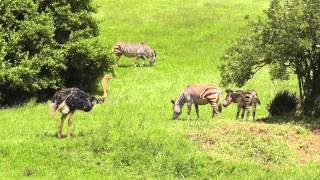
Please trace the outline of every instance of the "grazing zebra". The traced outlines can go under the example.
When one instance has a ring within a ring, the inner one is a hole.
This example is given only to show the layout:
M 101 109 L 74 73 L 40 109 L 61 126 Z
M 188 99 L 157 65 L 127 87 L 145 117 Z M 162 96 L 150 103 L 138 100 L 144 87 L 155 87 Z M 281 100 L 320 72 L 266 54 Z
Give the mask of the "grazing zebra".
M 60 138 L 62 137 L 62 131 L 65 119 L 67 118 L 68 120 L 68 124 L 67 137 L 70 138 L 71 136 L 72 117 L 76 110 L 81 110 L 85 112 L 90 112 L 94 105 L 103 103 L 107 95 L 106 94 L 106 84 L 108 79 L 109 81 L 110 77 L 106 74 L 102 80 L 102 84 L 103 90 L 104 93 L 102 98 L 97 98 L 93 96 L 92 96 L 78 88 L 68 88 L 57 91 L 53 96 L 51 100 L 50 109 L 52 116 L 55 116 L 57 110 L 61 111 L 62 114 L 60 127 L 59 128 L 57 132 L 57 137 Z
M 253 91 L 236 91 L 229 90 L 225 91 L 227 92 L 226 98 L 223 104 L 224 107 L 226 107 L 232 103 L 237 103 L 237 110 L 236 119 L 238 119 L 241 109 L 243 110 L 241 116 L 242 120 L 244 117 L 245 111 L 247 111 L 246 121 L 247 120 L 248 120 L 250 113 L 249 107 L 252 106 L 252 111 L 253 120 L 255 120 L 256 110 L 256 108 L 257 104 L 261 104 L 257 94 L 256 91 L 252 90 Z
M 212 85 L 188 85 L 181 93 L 177 99 L 175 100 L 177 101 L 171 100 L 171 101 L 174 106 L 173 107 L 173 118 L 171 119 L 177 119 L 182 112 L 182 108 L 185 103 L 187 103 L 188 111 L 188 118 L 190 121 L 191 117 L 191 107 L 193 103 L 195 106 L 197 117 L 199 120 L 199 107 L 197 106 L 202 105 L 211 104 L 213 110 L 212 113 L 212 118 L 221 112 L 222 108 L 221 104 L 219 102 L 221 94 L 221 90 L 217 87 Z
M 134 57 L 136 58 L 135 62 L 135 66 L 139 65 L 138 64 L 138 61 L 140 58 L 144 60 L 147 58 L 149 59 L 149 62 L 151 66 L 155 63 L 156 59 L 156 52 L 152 49 L 146 44 L 142 42 L 143 43 L 129 43 L 119 42 L 117 43 L 116 43 L 113 49 L 116 56 L 117 56 L 116 60 L 116 64 L 118 64 L 118 62 L 121 56 L 123 55 L 127 57 Z

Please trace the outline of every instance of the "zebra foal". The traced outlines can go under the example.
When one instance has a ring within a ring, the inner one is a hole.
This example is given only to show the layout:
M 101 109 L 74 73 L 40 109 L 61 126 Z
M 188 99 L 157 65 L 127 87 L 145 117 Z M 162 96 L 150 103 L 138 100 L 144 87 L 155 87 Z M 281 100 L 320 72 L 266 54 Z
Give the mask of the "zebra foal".
M 236 119 L 238 119 L 240 112 L 242 109 L 241 119 L 243 119 L 245 114 L 245 112 L 247 112 L 246 116 L 246 120 L 248 120 L 250 113 L 249 107 L 252 106 L 252 113 L 253 121 L 255 120 L 256 110 L 256 108 L 257 104 L 261 104 L 256 91 L 252 90 L 253 91 L 238 91 L 226 90 L 227 94 L 224 102 L 223 105 L 225 107 L 229 106 L 232 103 L 237 103 L 237 110 Z
M 219 102 L 221 94 L 221 90 L 217 87 L 212 85 L 188 85 L 181 93 L 178 98 L 174 101 L 175 100 L 171 100 L 171 101 L 173 105 L 173 115 L 172 119 L 174 120 L 178 118 L 182 112 L 182 107 L 183 107 L 185 103 L 187 103 L 188 111 L 188 118 L 190 121 L 191 117 L 191 110 L 192 104 L 194 104 L 196 109 L 197 119 L 199 119 L 199 105 L 203 105 L 210 104 L 212 107 L 212 118 L 217 115 L 221 112 L 222 108 L 221 104 Z
M 116 43 L 113 49 L 114 53 L 116 56 L 116 64 L 118 64 L 118 62 L 122 55 L 128 57 L 135 57 L 135 66 L 139 65 L 138 64 L 138 60 L 141 59 L 145 60 L 145 58 L 148 58 L 150 65 L 151 66 L 155 63 L 156 59 L 156 52 L 152 49 L 146 44 L 142 42 L 143 43 L 131 43 L 119 42 L 117 43 Z

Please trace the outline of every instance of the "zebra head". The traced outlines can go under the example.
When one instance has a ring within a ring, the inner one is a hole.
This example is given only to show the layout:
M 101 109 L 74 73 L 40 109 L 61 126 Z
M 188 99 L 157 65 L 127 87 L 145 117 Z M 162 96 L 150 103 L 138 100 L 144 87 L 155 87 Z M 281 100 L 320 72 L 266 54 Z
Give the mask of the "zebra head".
M 171 100 L 171 102 L 173 105 L 173 114 L 172 119 L 175 120 L 181 115 L 181 106 L 173 100 Z
M 152 49 L 150 49 L 147 53 L 149 60 L 151 66 L 154 65 L 154 64 L 156 60 L 156 56 L 157 56 L 155 51 Z
M 232 96 L 233 92 L 232 90 L 226 90 L 227 96 L 226 94 L 225 102 L 224 100 L 223 106 L 226 107 L 231 104 L 234 100 L 233 99 L 233 94 Z
M 226 90 L 227 94 L 225 100 L 223 104 L 224 107 L 226 107 L 232 103 L 237 103 L 239 98 L 242 94 L 242 91 L 236 91 L 230 90 Z

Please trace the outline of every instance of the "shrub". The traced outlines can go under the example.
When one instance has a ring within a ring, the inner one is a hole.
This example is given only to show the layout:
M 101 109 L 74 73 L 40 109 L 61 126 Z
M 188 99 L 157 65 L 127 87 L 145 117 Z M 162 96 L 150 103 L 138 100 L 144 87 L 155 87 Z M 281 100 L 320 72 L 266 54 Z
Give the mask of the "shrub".
M 91 0 L 72 0 L 68 1 L 56 0 L 41 1 L 27 0 L 23 1 L 17 0 L 2 0 L 0 3 L 0 66 L 1 70 L 0 75 L 0 106 L 6 104 L 10 104 L 25 100 L 32 96 L 41 97 L 52 95 L 54 91 L 62 87 L 68 87 L 75 86 L 88 91 L 94 91 L 97 80 L 104 72 L 109 70 L 111 66 L 110 56 L 101 45 L 97 42 L 98 30 L 97 21 L 91 16 L 95 9 Z
M 87 40 L 83 40 L 78 42 L 68 44 L 66 48 L 65 64 L 68 68 L 64 72 L 62 76 L 64 79 L 64 84 L 71 86 L 77 86 L 86 91 L 92 92 L 95 90 L 97 83 L 103 72 L 108 71 L 110 56 L 109 52 L 105 51 L 106 48 L 101 47 L 98 45 L 96 40 L 92 41 Z
M 320 117 L 320 96 L 318 96 L 315 100 L 314 105 L 315 103 L 314 109 L 313 107 L 313 112 L 312 113 L 313 117 L 318 118 Z
M 233 46 L 228 49 L 222 59 L 222 64 L 220 68 L 221 78 L 221 84 L 225 86 L 229 86 L 233 84 L 241 87 L 261 69 L 268 66 L 270 73 L 272 79 L 285 80 L 289 80 L 290 73 L 297 75 L 299 91 L 301 95 L 301 115 L 310 115 L 315 105 L 314 101 L 320 94 L 319 88 L 320 76 L 318 39 L 320 28 L 319 22 L 320 16 L 320 0 L 271 0 L 270 7 L 265 12 L 267 18 L 250 21 L 250 31 L 236 42 Z
M 283 115 L 290 112 L 295 111 L 298 104 L 298 101 L 295 94 L 290 92 L 286 90 L 280 92 L 278 92 L 275 97 L 271 100 L 270 104 L 268 104 L 267 109 L 272 116 Z

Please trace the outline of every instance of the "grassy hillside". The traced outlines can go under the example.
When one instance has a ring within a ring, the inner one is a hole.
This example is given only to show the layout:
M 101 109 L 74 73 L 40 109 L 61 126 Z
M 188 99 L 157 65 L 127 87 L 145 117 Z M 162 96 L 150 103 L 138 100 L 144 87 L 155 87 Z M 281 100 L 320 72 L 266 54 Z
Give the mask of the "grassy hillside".
M 245 34 L 247 30 L 247 24 L 244 17 L 248 15 L 253 18 L 259 15 L 263 15 L 262 11 L 268 7 L 270 0 L 236 0 L 223 2 L 218 0 L 96 0 L 100 7 L 96 16 L 101 20 L 101 42 L 110 47 L 117 41 L 145 41 L 157 51 L 158 57 L 155 67 L 134 68 L 132 59 L 121 58 L 120 67 L 116 69 L 117 76 L 110 81 L 108 100 L 103 105 L 97 106 L 89 113 L 77 112 L 74 117 L 74 135 L 72 139 L 58 139 L 54 137 L 59 121 L 49 117 L 47 104 L 36 104 L 31 102 L 21 107 L 0 110 L 0 132 L 0 177 L 17 178 L 28 176 L 39 178 L 56 178 L 79 179 L 104 177 L 109 179 L 132 178 L 218 178 L 247 179 L 268 178 L 287 179 L 316 178 L 320 176 L 318 135 L 299 125 L 239 122 L 234 120 L 235 106 L 225 109 L 217 119 L 211 120 L 211 108 L 207 106 L 200 107 L 200 120 L 186 121 L 186 109 L 178 121 L 171 121 L 172 111 L 170 99 L 174 99 L 186 85 L 194 83 L 207 83 L 218 84 L 220 80 L 218 66 L 225 49 L 231 45 L 233 40 Z M 261 97 L 262 105 L 258 107 L 257 114 L 259 119 L 267 116 L 266 106 L 275 92 L 281 89 L 295 89 L 295 82 L 270 82 L 266 68 L 246 84 L 246 88 L 256 89 Z

